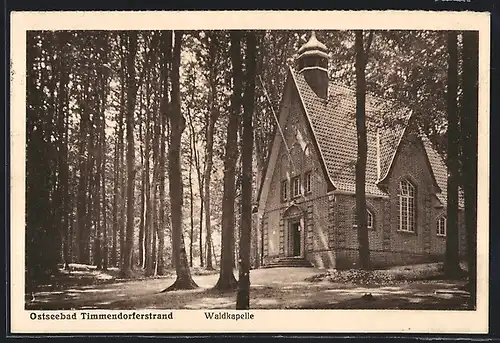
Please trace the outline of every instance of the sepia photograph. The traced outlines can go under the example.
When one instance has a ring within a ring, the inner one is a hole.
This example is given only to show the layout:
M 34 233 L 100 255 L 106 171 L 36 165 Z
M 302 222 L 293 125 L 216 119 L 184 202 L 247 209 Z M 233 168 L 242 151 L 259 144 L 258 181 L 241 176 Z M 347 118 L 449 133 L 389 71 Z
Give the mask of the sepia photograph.
M 487 223 L 478 221 L 481 192 L 488 191 L 481 168 L 486 168 L 479 143 L 486 131 L 479 126 L 481 115 L 487 121 L 490 113 L 480 113 L 480 41 L 479 28 L 439 28 L 323 27 L 307 17 L 297 28 L 251 27 L 171 27 L 85 28 L 31 28 L 24 31 L 24 73 L 18 97 L 24 94 L 25 120 L 18 119 L 24 141 L 15 141 L 22 157 L 20 178 L 24 208 L 18 208 L 21 227 L 10 226 L 24 242 L 11 248 L 19 277 L 14 292 L 25 295 L 17 310 L 25 313 L 26 326 L 49 318 L 67 326 L 69 320 L 117 321 L 131 319 L 175 321 L 178 310 L 199 310 L 205 321 L 223 320 L 250 321 L 263 310 L 285 310 L 283 316 L 303 310 L 330 310 L 338 316 L 349 310 L 386 310 L 398 316 L 414 313 L 472 314 L 487 307 Z

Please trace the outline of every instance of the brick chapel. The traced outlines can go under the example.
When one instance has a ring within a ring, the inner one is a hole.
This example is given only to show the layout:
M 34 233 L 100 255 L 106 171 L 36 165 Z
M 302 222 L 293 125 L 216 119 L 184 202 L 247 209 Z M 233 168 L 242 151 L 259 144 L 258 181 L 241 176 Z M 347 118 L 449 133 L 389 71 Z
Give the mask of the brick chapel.
M 358 250 L 355 196 L 355 166 L 357 155 L 357 137 L 355 115 L 356 95 L 354 90 L 330 80 L 328 74 L 328 51 L 326 46 L 318 40 L 313 32 L 309 40 L 298 51 L 297 68 L 289 68 L 278 115 L 280 125 L 276 131 L 262 184 L 259 190 L 257 215 L 261 234 L 263 264 L 269 266 L 293 260 L 321 268 L 352 268 L 358 263 Z M 445 252 L 446 230 L 447 169 L 442 157 L 433 147 L 428 138 L 418 132 L 411 123 L 412 115 L 403 108 L 395 112 L 400 120 L 399 125 L 384 125 L 381 116 L 388 116 L 387 111 L 379 110 L 389 102 L 367 94 L 366 101 L 367 135 L 368 145 L 366 175 L 367 218 L 371 261 L 374 268 L 396 265 L 422 263 L 442 260 Z M 460 254 L 465 251 L 465 238 L 462 209 L 460 210 L 459 221 Z

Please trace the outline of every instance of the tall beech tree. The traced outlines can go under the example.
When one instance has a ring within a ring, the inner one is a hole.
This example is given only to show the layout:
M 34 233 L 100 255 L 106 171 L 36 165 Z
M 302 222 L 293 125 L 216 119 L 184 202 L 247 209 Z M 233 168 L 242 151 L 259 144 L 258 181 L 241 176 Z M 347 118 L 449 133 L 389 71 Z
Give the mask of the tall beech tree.
M 161 78 L 162 92 L 159 113 L 161 117 L 160 134 L 159 170 L 159 195 L 160 201 L 158 233 L 158 256 L 157 275 L 164 275 L 165 263 L 164 257 L 165 251 L 165 229 L 170 220 L 164 216 L 167 211 L 167 205 L 165 193 L 165 167 L 166 161 L 165 157 L 167 124 L 168 119 L 169 97 L 169 80 L 170 76 L 169 71 L 171 66 L 172 54 L 172 31 L 163 31 L 161 34 L 160 47 L 163 63 L 160 64 L 161 72 Z
M 137 31 L 129 31 L 127 36 L 128 40 L 127 65 L 127 98 L 126 127 L 127 149 L 127 203 L 126 207 L 127 215 L 125 244 L 122 263 L 121 274 L 127 276 L 131 275 L 134 231 L 134 193 L 135 185 L 134 183 L 136 170 L 135 169 L 135 163 L 134 121 L 135 107 L 137 88 L 135 66 L 135 62 L 137 46 Z
M 233 272 L 234 260 L 234 228 L 235 218 L 234 207 L 236 192 L 235 184 L 236 164 L 238 157 L 238 147 L 237 140 L 239 121 L 242 103 L 243 74 L 242 70 L 241 43 L 243 36 L 243 31 L 231 31 L 230 36 L 231 42 L 230 51 L 232 66 L 233 82 L 233 86 L 231 102 L 231 109 L 229 116 L 225 149 L 224 168 L 224 181 L 222 215 L 222 234 L 221 265 L 219 279 L 215 287 L 220 290 L 227 290 L 236 289 L 237 283 Z
M 257 46 L 257 35 L 255 31 L 251 31 L 246 33 L 246 42 L 247 50 L 246 55 L 245 90 L 243 98 L 243 105 L 244 109 L 243 113 L 242 160 L 241 202 L 241 222 L 240 226 L 241 230 L 239 249 L 239 274 L 237 298 L 236 309 L 244 310 L 249 309 L 250 289 L 250 253 L 252 222 L 252 188 L 253 172 L 252 168 L 253 150 L 253 127 L 252 123 L 254 107 L 255 97 L 256 60 Z
M 174 283 L 163 291 L 168 291 L 180 289 L 192 289 L 198 287 L 192 278 L 189 267 L 184 243 L 182 223 L 183 217 L 182 205 L 183 199 L 183 187 L 181 173 L 180 155 L 181 145 L 181 136 L 186 126 L 185 119 L 181 112 L 180 85 L 180 77 L 179 73 L 181 54 L 181 44 L 183 32 L 179 31 L 175 31 L 175 37 L 172 58 L 171 81 L 171 101 L 172 105 L 168 115 L 170 123 L 170 141 L 168 155 L 169 190 L 171 206 L 172 242 L 172 249 L 175 262 L 175 268 L 177 277 Z
M 58 95 L 58 110 L 59 140 L 59 152 L 60 184 L 60 194 L 62 205 L 62 223 L 61 232 L 63 239 L 63 250 L 64 268 L 68 271 L 71 260 L 70 250 L 71 252 L 70 211 L 69 172 L 68 158 L 69 130 L 69 103 L 68 94 L 69 70 L 68 59 L 69 41 L 71 37 L 70 33 L 62 31 L 59 35 L 59 49 L 62 56 L 59 60 L 60 76 Z
M 126 213 L 125 209 L 126 205 L 126 192 L 124 164 L 125 147 L 124 142 L 126 103 L 127 92 L 126 81 L 126 74 L 128 69 L 126 49 L 127 38 L 126 33 L 122 33 L 119 35 L 120 41 L 120 65 L 121 69 L 120 80 L 120 103 L 118 121 L 118 156 L 119 154 L 118 163 L 118 174 L 120 186 L 119 207 L 119 225 L 120 247 L 120 268 L 123 268 L 123 264 L 125 252 L 125 227 Z
M 212 260 L 212 249 L 211 208 L 211 198 L 210 194 L 211 178 L 213 162 L 213 147 L 215 126 L 219 116 L 219 111 L 217 103 L 217 62 L 218 64 L 217 55 L 219 34 L 215 31 L 206 32 L 209 42 L 209 56 L 208 60 L 209 76 L 209 109 L 207 121 L 206 136 L 206 156 L 204 182 L 204 197 L 205 219 L 206 241 L 206 250 L 207 254 L 206 265 L 207 270 L 213 269 Z

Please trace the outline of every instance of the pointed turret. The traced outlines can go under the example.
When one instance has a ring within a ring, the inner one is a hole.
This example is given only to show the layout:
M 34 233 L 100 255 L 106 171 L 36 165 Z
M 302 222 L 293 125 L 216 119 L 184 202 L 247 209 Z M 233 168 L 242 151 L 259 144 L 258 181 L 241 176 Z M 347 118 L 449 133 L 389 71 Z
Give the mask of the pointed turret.
M 329 79 L 328 78 L 328 49 L 323 43 L 318 40 L 314 31 L 312 31 L 310 39 L 299 49 L 298 54 L 299 52 L 298 61 L 299 73 L 302 73 L 313 91 L 320 97 L 327 100 Z

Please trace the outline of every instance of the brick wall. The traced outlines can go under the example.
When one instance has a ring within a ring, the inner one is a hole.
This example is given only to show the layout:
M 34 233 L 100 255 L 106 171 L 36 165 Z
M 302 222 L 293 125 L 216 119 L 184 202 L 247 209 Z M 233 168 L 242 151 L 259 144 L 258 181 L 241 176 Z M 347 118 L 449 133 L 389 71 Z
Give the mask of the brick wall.
M 289 163 L 289 155 L 283 143 L 280 148 L 278 158 L 272 175 L 269 192 L 262 218 L 264 263 L 278 257 L 288 256 L 288 220 L 282 216 L 293 203 L 303 211 L 302 246 L 302 255 L 316 266 L 323 268 L 354 268 L 358 262 L 358 250 L 357 229 L 353 227 L 353 214 L 355 210 L 355 195 L 336 194 L 335 199 L 327 193 L 327 183 L 319 162 L 319 155 L 311 141 L 302 110 L 297 97 L 292 97 L 291 103 L 283 109 L 287 118 L 283 131 L 294 163 Z M 374 228 L 369 231 L 370 252 L 373 267 L 381 267 L 391 265 L 429 262 L 442 259 L 445 249 L 445 238 L 437 236 L 436 222 L 443 209 L 439 208 L 434 192 L 431 172 L 428 166 L 423 147 L 418 139 L 410 138 L 403 140 L 386 184 L 390 196 L 386 198 L 367 198 L 367 205 L 374 218 Z M 415 206 L 416 213 L 415 232 L 403 232 L 399 230 L 399 185 L 401 180 L 409 180 L 415 188 Z M 280 194 L 281 182 L 298 175 L 302 176 L 306 171 L 311 171 L 311 192 L 292 200 L 290 194 L 291 186 L 288 182 L 288 200 L 282 203 Z M 463 212 L 460 212 L 460 248 L 461 254 L 465 253 L 465 236 L 463 226 Z
M 390 242 L 391 250 L 407 253 L 416 254 L 422 254 L 426 253 L 426 245 L 429 241 L 429 237 L 430 233 L 428 224 L 431 220 L 430 202 L 433 182 L 430 168 L 428 166 L 422 144 L 416 139 L 403 139 L 400 146 L 399 151 L 395 159 L 393 168 L 389 175 L 388 188 L 388 192 L 390 195 L 391 229 Z M 415 194 L 415 232 L 404 232 L 399 229 L 399 199 L 397 195 L 399 194 L 400 182 L 407 180 L 413 185 Z
M 370 256 L 373 267 L 377 268 L 386 266 L 433 262 L 442 260 L 445 252 L 445 244 L 446 238 L 437 235 L 437 219 L 446 209 L 437 208 L 437 199 L 433 192 L 431 172 L 426 162 L 423 149 L 419 142 L 411 140 L 403 141 L 399 153 L 394 162 L 394 166 L 387 183 L 390 198 L 367 199 L 367 206 L 374 216 L 374 229 L 369 231 L 370 249 Z M 335 245 L 337 268 L 354 268 L 358 262 L 358 250 L 357 232 L 352 226 L 352 214 L 355 209 L 355 195 L 338 195 L 337 202 L 335 220 L 336 231 L 333 235 L 338 238 Z M 407 179 L 415 186 L 416 198 L 416 218 L 415 233 L 399 231 L 399 199 L 397 195 L 399 190 L 399 181 Z M 459 238 L 461 255 L 465 255 L 465 235 L 463 211 L 459 213 Z
M 325 179 L 319 160 L 319 154 L 312 143 L 301 106 L 295 96 L 289 106 L 284 108 L 287 118 L 283 130 L 293 163 L 289 163 L 289 154 L 284 144 L 281 144 L 278 160 L 273 172 L 268 196 L 263 214 L 264 246 L 264 252 L 265 260 L 288 255 L 288 226 L 287 219 L 282 217 L 286 210 L 294 203 L 303 210 L 302 246 L 303 256 L 315 263 L 327 267 L 334 266 L 334 259 L 329 248 L 330 244 L 331 228 L 329 217 L 329 205 Z M 306 194 L 303 189 L 301 196 L 291 199 L 291 177 L 300 176 L 303 187 L 303 176 L 305 172 L 311 172 L 311 192 Z M 282 180 L 288 180 L 288 197 L 286 202 L 281 202 L 281 184 Z

